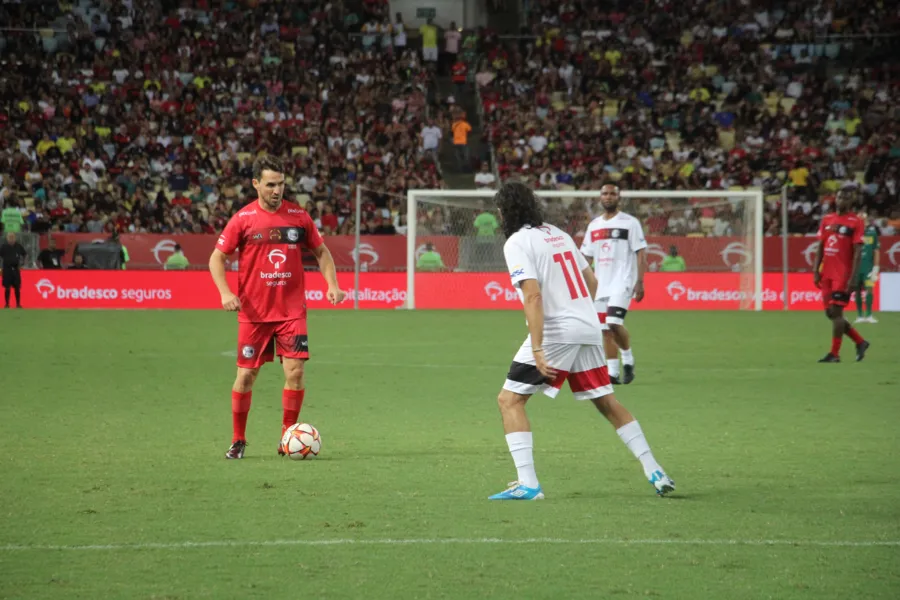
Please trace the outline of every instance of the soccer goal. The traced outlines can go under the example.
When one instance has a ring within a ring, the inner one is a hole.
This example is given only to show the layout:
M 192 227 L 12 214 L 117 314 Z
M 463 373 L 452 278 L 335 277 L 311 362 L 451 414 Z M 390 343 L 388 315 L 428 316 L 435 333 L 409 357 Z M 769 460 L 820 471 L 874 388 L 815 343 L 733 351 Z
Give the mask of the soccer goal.
M 648 272 L 669 270 L 675 261 L 665 260 L 670 253 L 683 258 L 681 274 L 656 277 L 654 281 L 665 283 L 655 294 L 664 294 L 686 308 L 689 300 L 722 301 L 717 307 L 761 311 L 763 296 L 763 195 L 761 191 L 684 191 L 621 191 L 620 210 L 638 217 L 644 226 L 647 239 Z M 504 238 L 494 202 L 495 190 L 410 190 L 407 194 L 406 300 L 402 308 L 507 308 L 518 299 L 509 282 L 503 254 Z M 546 220 L 569 232 L 579 245 L 590 220 L 601 214 L 600 191 L 572 191 L 538 191 Z

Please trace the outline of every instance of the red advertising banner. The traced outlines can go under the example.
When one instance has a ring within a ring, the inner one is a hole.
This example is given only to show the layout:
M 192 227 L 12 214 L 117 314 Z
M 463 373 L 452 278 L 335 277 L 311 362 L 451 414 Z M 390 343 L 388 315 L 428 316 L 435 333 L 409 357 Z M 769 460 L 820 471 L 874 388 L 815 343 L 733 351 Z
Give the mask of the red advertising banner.
M 22 298 L 24 306 L 31 308 L 64 309 L 221 309 L 220 299 L 208 273 L 200 271 L 173 272 L 95 271 L 45 271 L 25 270 L 23 276 Z M 737 310 L 748 293 L 741 289 L 741 275 L 727 273 L 648 273 L 645 280 L 646 298 L 640 303 L 632 303 L 630 310 Z M 521 310 L 521 303 L 506 274 L 462 273 L 418 273 L 416 277 L 416 308 L 421 309 L 496 309 Z M 401 307 L 406 301 L 406 275 L 401 273 L 363 273 L 360 278 L 359 305 L 366 309 L 389 309 Z M 822 306 L 821 292 L 814 287 L 810 274 L 790 274 L 788 295 L 791 310 L 820 310 Z M 313 272 L 306 279 L 306 298 L 309 309 L 334 309 L 325 299 L 326 285 L 321 276 Z M 764 278 L 763 307 L 768 310 L 783 309 L 781 274 L 766 274 Z M 353 274 L 339 273 L 339 285 L 352 294 L 337 308 L 348 309 L 353 307 Z M 236 289 L 237 273 L 228 273 L 229 283 Z M 875 310 L 879 309 L 879 295 L 876 287 Z
M 645 297 L 641 303 L 632 302 L 628 310 L 737 310 L 752 298 L 741 287 L 741 275 L 728 273 L 648 273 L 645 278 Z M 416 307 L 432 309 L 508 309 L 521 310 L 522 306 L 516 291 L 504 274 L 432 274 L 422 273 L 416 275 Z M 788 294 L 790 310 L 819 310 L 823 308 L 821 291 L 815 287 L 810 274 L 790 273 L 788 283 Z M 763 310 L 783 310 L 783 275 L 773 273 L 763 275 Z M 879 295 L 876 285 L 875 296 L 875 310 L 879 308 Z
M 160 268 L 174 251 L 176 244 L 180 245 L 184 254 L 193 265 L 205 267 L 219 236 L 206 234 L 167 235 L 155 234 L 125 234 L 120 236 L 120 241 L 127 249 L 130 261 L 128 268 Z M 365 263 L 368 270 L 381 271 L 406 271 L 406 236 L 361 236 L 359 252 L 361 263 Z M 443 259 L 446 266 L 451 269 L 457 266 L 459 238 L 454 236 L 424 236 L 418 238 L 417 254 L 424 252 L 427 243 L 432 243 Z M 328 236 L 326 241 L 338 269 L 350 270 L 354 268 L 355 236 Z M 71 264 L 72 254 L 77 244 L 105 241 L 109 237 L 98 234 L 75 234 L 55 233 L 54 237 L 58 247 L 66 251 L 64 263 Z M 315 265 L 315 260 L 310 253 L 307 261 Z
M 655 270 L 673 245 L 685 259 L 688 271 L 733 271 L 752 261 L 752 253 L 741 238 L 703 238 L 664 236 L 648 237 L 648 258 L 651 270 Z M 169 235 L 147 234 L 121 235 L 121 242 L 127 247 L 131 262 L 129 268 L 159 268 L 173 252 L 176 244 L 180 244 L 188 260 L 194 265 L 205 266 L 218 236 L 201 234 Z M 363 236 L 361 240 L 360 259 L 369 271 L 406 271 L 406 236 Z M 810 271 L 815 258 L 817 240 L 812 237 L 790 237 L 788 241 L 789 268 L 793 271 Z M 446 266 L 451 269 L 457 267 L 459 250 L 459 238 L 454 236 L 425 236 L 417 239 L 417 255 L 425 250 L 425 244 L 430 242 L 441 255 Z M 339 269 L 348 270 L 354 267 L 354 238 L 350 236 L 330 236 L 325 239 Z M 900 271 L 900 235 L 881 238 L 881 271 Z M 782 263 L 782 238 L 768 237 L 764 239 L 764 270 L 769 271 L 781 271 Z M 103 235 L 54 233 L 59 247 L 66 250 L 65 262 L 70 262 L 72 251 L 77 243 L 105 240 Z
M 74 270 L 62 271 L 41 271 L 27 270 L 22 272 L 22 304 L 29 308 L 70 309 L 221 309 L 220 297 L 207 271 L 155 271 L 151 272 Z M 404 274 L 379 273 L 362 276 L 359 303 L 361 308 L 397 308 L 406 301 L 406 278 Z M 328 287 L 319 273 L 311 273 L 305 278 L 307 307 L 311 309 L 333 308 L 324 297 Z M 338 277 L 339 285 L 352 294 L 338 308 L 353 309 L 353 273 L 340 273 Z M 237 290 L 237 273 L 227 273 L 232 290 Z

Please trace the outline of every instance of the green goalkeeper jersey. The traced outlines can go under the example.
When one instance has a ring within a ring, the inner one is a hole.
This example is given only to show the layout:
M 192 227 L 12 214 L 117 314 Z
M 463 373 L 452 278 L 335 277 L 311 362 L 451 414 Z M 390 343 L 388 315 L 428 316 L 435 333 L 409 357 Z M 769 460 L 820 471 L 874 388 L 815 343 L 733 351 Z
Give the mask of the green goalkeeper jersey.
M 878 228 L 873 225 L 867 225 L 864 231 L 864 242 L 860 262 L 859 273 L 862 278 L 870 273 L 874 267 L 875 263 L 875 254 L 880 248 Z

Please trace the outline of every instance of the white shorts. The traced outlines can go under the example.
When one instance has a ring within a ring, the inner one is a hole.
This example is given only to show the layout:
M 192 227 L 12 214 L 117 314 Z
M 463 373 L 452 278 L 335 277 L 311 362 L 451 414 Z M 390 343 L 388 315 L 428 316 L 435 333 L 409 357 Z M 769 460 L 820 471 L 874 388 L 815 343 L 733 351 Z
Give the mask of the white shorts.
M 576 400 L 587 400 L 602 397 L 613 393 L 613 388 L 610 381 L 602 346 L 598 345 L 563 344 L 545 343 L 543 347 L 546 360 L 549 365 L 558 371 L 557 377 L 552 381 L 546 380 L 536 368 L 530 339 L 526 339 L 515 356 L 502 389 L 524 395 L 530 395 L 541 392 L 552 398 L 556 397 L 564 381 L 568 382 Z
M 439 52 L 437 47 L 423 47 L 422 50 L 423 61 L 430 61 L 434 62 L 438 61 Z
M 633 294 L 633 289 L 626 288 L 625 293 L 597 299 L 594 304 L 603 329 L 608 329 L 608 324 L 612 324 L 623 325 Z

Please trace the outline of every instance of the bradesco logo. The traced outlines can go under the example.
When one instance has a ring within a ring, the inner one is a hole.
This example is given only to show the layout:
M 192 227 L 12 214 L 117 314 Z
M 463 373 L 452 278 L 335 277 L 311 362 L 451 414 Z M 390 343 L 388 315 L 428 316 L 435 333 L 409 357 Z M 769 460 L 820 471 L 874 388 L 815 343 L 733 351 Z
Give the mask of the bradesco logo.
M 713 287 L 708 289 L 698 289 L 685 285 L 680 281 L 676 280 L 671 282 L 666 286 L 666 290 L 671 299 L 677 302 L 683 300 L 687 302 L 741 302 L 754 297 L 752 293 L 743 290 Z M 779 299 L 780 294 L 774 290 L 766 288 L 762 293 L 762 301 L 771 302 Z
M 507 288 L 495 281 L 491 281 L 484 286 L 485 294 L 494 302 L 499 300 L 512 301 L 518 300 L 518 295 L 516 291 Z
M 172 290 L 167 288 L 154 289 L 132 288 L 98 288 L 86 286 L 69 288 L 57 285 L 47 278 L 42 278 L 35 285 L 37 291 L 44 300 L 87 300 L 91 301 L 118 300 L 130 301 L 138 304 L 151 300 L 172 300 Z

